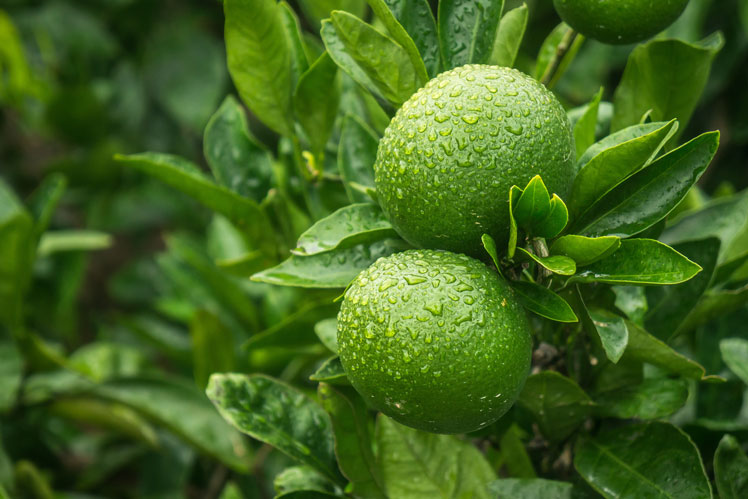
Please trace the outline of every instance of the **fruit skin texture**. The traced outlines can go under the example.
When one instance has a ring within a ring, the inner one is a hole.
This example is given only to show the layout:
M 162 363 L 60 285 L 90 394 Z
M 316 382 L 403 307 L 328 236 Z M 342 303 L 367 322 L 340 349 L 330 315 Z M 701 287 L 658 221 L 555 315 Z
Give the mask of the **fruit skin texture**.
M 380 141 L 375 167 L 375 182 L 380 203 L 393 226 L 405 240 L 418 247 L 444 249 L 481 257 L 481 235 L 490 233 L 499 245 L 506 243 L 509 229 L 508 196 L 512 185 L 525 186 L 532 177 L 540 173 L 548 189 L 563 198 L 570 191 L 574 174 L 573 139 L 570 123 L 564 110 L 553 94 L 537 81 L 514 69 L 482 65 L 467 65 L 438 75 L 412 96 L 397 112 Z
M 339 356 L 351 383 L 370 405 L 401 423 L 421 430 L 439 433 L 467 433 L 481 428 L 500 418 L 515 403 L 530 370 L 532 343 L 527 315 L 505 281 L 481 262 L 466 256 L 444 251 L 410 250 L 380 259 L 356 278 L 346 292 L 338 317 L 338 342 Z
M 650 38 L 671 25 L 681 14 L 687 5 L 689 0 L 554 0 L 554 6 L 561 18 L 573 28 L 586 36 L 608 44 L 631 44 Z

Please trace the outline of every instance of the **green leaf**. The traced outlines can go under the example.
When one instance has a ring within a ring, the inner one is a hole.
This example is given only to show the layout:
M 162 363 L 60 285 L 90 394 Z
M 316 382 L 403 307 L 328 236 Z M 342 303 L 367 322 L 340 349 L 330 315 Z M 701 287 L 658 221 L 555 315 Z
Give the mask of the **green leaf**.
M 300 78 L 309 68 L 309 60 L 307 56 L 307 50 L 304 46 L 303 35 L 298 17 L 292 7 L 285 1 L 281 1 L 281 18 L 287 35 L 287 39 L 291 56 L 292 86 L 292 90 L 298 83 Z
M 228 96 L 211 118 L 205 129 L 203 139 L 203 152 L 217 183 L 244 197 L 260 202 L 265 198 L 272 184 L 273 178 L 272 156 L 251 134 L 244 111 L 239 103 L 233 96 Z
M 609 256 L 621 247 L 621 239 L 615 236 L 607 236 L 596 238 L 592 238 L 576 235 L 566 235 L 558 239 L 551 245 L 550 252 L 552 254 L 563 255 L 573 259 L 580 268 L 589 265 Z
M 604 88 L 600 88 L 589 104 L 585 107 L 584 112 L 577 122 L 575 123 L 573 131 L 575 140 L 576 153 L 576 157 L 579 161 L 587 149 L 595 143 L 597 125 L 599 108 Z
M 637 123 L 645 112 L 652 109 L 651 120 L 658 121 L 677 119 L 680 123 L 680 131 L 685 130 L 693 112 L 707 83 L 713 59 L 724 43 L 721 33 L 716 33 L 701 41 L 693 44 L 675 39 L 654 40 L 636 47 L 630 55 L 621 81 L 615 93 L 614 102 L 614 114 L 610 131 L 616 131 Z
M 562 22 L 549 34 L 543 42 L 538 55 L 534 73 L 537 80 L 542 81 L 551 67 L 551 63 L 553 59 L 559 51 L 559 47 L 565 42 L 568 42 L 568 37 L 572 30 L 567 24 Z M 578 35 L 575 38 L 571 46 L 566 49 L 565 54 L 561 60 L 552 79 L 548 83 L 549 87 L 553 87 L 564 73 L 576 56 L 584 40 L 584 36 Z
M 330 16 L 336 32 L 347 52 L 379 90 L 384 97 L 392 103 L 398 106 L 407 100 L 419 87 L 417 75 L 406 50 L 391 39 L 360 19 L 348 13 L 340 11 L 334 11 Z M 334 59 L 334 53 L 328 45 L 329 52 Z
M 714 290 L 710 290 L 706 292 L 674 333 L 673 336 L 677 336 L 690 331 L 699 326 L 717 318 L 723 317 L 741 308 L 744 304 L 748 303 L 748 284 L 738 289 Z
M 547 218 L 551 212 L 550 196 L 548 191 L 540 176 L 536 175 L 530 181 L 524 189 L 516 204 L 513 207 L 513 216 L 518 226 L 529 231 L 535 226 Z
M 352 182 L 368 188 L 375 189 L 373 164 L 375 164 L 379 140 L 375 132 L 358 118 L 349 114 L 343 122 L 337 158 L 340 174 L 344 181 L 344 185 L 349 198 L 354 203 L 371 202 L 370 198 L 358 190 L 351 187 Z
M 41 183 L 32 194 L 28 201 L 29 210 L 35 221 L 35 234 L 38 239 L 48 228 L 50 223 L 59 202 L 67 187 L 67 180 L 62 174 L 54 173 L 44 177 Z
M 224 0 L 224 11 L 226 20 L 224 32 L 229 71 L 242 99 L 260 120 L 278 133 L 289 136 L 293 134 L 292 108 L 291 104 L 292 94 L 291 50 L 283 19 L 282 6 L 274 0 Z
M 336 456 L 343 475 L 352 483 L 354 494 L 361 497 L 371 497 L 375 499 L 386 497 L 384 487 L 373 451 L 369 425 L 368 409 L 363 400 L 352 388 L 340 387 L 334 387 L 321 382 L 317 390 L 320 402 L 331 418 L 334 435 Z
M 397 234 L 378 205 L 369 204 L 354 204 L 343 207 L 327 217 L 317 222 L 299 237 L 296 250 L 292 251 L 298 255 L 312 255 L 332 250 L 349 248 L 360 244 L 373 242 L 388 238 L 396 238 Z
M 572 499 L 573 495 L 573 485 L 570 483 L 537 478 L 504 478 L 490 483 L 488 487 L 494 498 L 499 499 L 511 499 L 515 498 L 530 499 Z
M 495 37 L 491 55 L 487 64 L 508 67 L 513 67 L 526 30 L 529 15 L 527 6 L 524 2 L 522 5 L 507 12 L 502 17 Z
M 560 322 L 576 322 L 579 320 L 569 305 L 564 299 L 549 289 L 534 283 L 519 281 L 515 281 L 510 283 L 518 299 L 523 306 L 529 310 L 543 317 Z
M 658 241 L 649 239 L 631 239 L 621 241 L 621 247 L 609 256 L 586 267 L 577 274 L 571 277 L 569 282 L 579 282 L 583 283 L 600 282 L 612 284 L 660 285 L 677 284 L 689 280 L 702 270 L 701 267 L 670 247 Z
M 638 385 L 625 387 L 602 393 L 595 398 L 596 407 L 595 414 L 600 417 L 609 417 L 623 419 L 633 419 L 648 420 L 665 418 L 673 414 L 684 406 L 688 398 L 688 383 L 684 380 L 677 380 L 665 378 L 655 378 L 646 380 Z
M 648 363 L 662 368 L 669 372 L 677 374 L 693 380 L 719 381 L 721 379 L 713 376 L 707 376 L 704 368 L 696 362 L 682 355 L 631 321 L 626 320 L 626 324 L 629 334 L 629 342 L 622 360 L 631 359 Z
M 452 69 L 470 63 L 480 64 L 485 63 L 489 60 L 504 5 L 504 0 L 440 0 L 438 7 L 438 23 L 441 54 L 445 70 Z
M 197 386 L 202 390 L 206 387 L 211 374 L 215 372 L 230 372 L 234 370 L 236 362 L 235 355 L 235 344 L 231 333 L 216 315 L 204 310 L 200 310 L 195 315 L 190 326 L 190 332 L 192 341 L 193 363 L 193 370 Z
M 12 341 L 0 339 L 0 413 L 3 413 L 10 409 L 16 402 L 17 394 L 21 384 L 23 373 L 23 359 L 16 345 Z
M 318 344 L 311 332 L 317 322 L 335 315 L 339 308 L 330 298 L 324 299 L 317 298 L 315 302 L 309 298 L 297 311 L 283 317 L 281 321 L 276 323 L 264 331 L 253 336 L 245 343 L 244 348 L 248 350 L 281 346 L 285 348 L 291 348 L 309 345 Z
M 488 234 L 483 234 L 481 238 L 482 243 L 486 252 L 491 258 L 493 262 L 497 269 L 500 269 L 500 261 L 498 256 L 496 244 L 494 239 Z
M 327 318 L 329 319 L 324 319 L 318 322 L 314 325 L 314 329 L 315 333 L 325 347 L 336 354 L 338 353 L 337 340 L 337 318 Z
M 624 319 L 616 314 L 603 309 L 599 309 L 593 308 L 588 311 L 592 323 L 600 339 L 604 350 L 608 359 L 613 363 L 617 363 L 623 355 L 628 344 L 629 336 L 628 330 Z
M 739 499 L 748 496 L 748 458 L 738 442 L 732 435 L 725 435 L 720 442 L 714 456 L 714 464 L 715 480 L 720 499 Z
M 592 487 L 606 498 L 624 497 L 643 497 L 712 498 L 712 493 L 698 450 L 687 434 L 671 424 L 661 421 L 620 427 L 583 441 L 578 446 L 574 462 L 576 469 Z
M 388 497 L 398 497 L 414 499 L 455 498 L 469 497 L 478 499 L 490 497 L 485 485 L 497 477 L 481 453 L 470 443 L 461 441 L 451 435 L 440 435 L 423 432 L 403 426 L 380 414 L 377 419 L 376 438 L 379 464 Z
M 338 356 L 334 356 L 325 361 L 310 377 L 309 380 L 320 382 L 324 382 L 335 385 L 341 384 L 345 385 L 349 384 L 346 373 Z
M 737 338 L 729 338 L 721 341 L 719 345 L 723 360 L 733 373 L 735 373 L 744 383 L 748 384 L 748 340 Z
M 440 58 L 439 41 L 436 23 L 428 0 L 384 0 L 398 21 L 411 37 L 416 46 L 430 77 L 436 76 L 440 71 L 441 63 Z
M 549 239 L 555 237 L 563 231 L 567 224 L 569 219 L 569 215 L 568 210 L 563 200 L 554 193 L 550 201 L 550 211 L 547 217 L 533 226 L 532 235 Z
M 512 424 L 503 434 L 499 442 L 499 447 L 503 464 L 510 476 L 521 478 L 536 478 L 537 476 L 531 459 L 521 438 L 527 434 L 516 424 Z
M 218 411 L 225 419 L 242 432 L 271 445 L 291 457 L 314 468 L 338 484 L 341 480 L 334 454 L 332 429 L 330 419 L 321 407 L 295 388 L 263 375 L 221 374 L 214 374 L 210 379 L 206 392 Z
M 58 230 L 43 233 L 40 239 L 37 251 L 38 256 L 47 256 L 57 252 L 74 251 L 89 251 L 102 250 L 111 247 L 113 243 L 113 239 L 111 235 L 102 232 L 89 230 Z
M 597 201 L 628 177 L 651 163 L 665 144 L 672 136 L 678 128 L 678 122 L 674 120 L 666 123 L 660 122 L 633 126 L 610 135 L 587 149 L 580 158 L 577 164 L 579 171 L 573 183 L 570 206 L 572 213 L 582 215 Z
M 198 167 L 186 160 L 176 156 L 158 153 L 142 153 L 131 155 L 116 155 L 115 158 L 128 166 L 138 169 L 166 183 L 192 197 L 210 209 L 225 216 L 240 229 L 248 233 L 253 243 L 259 245 L 267 254 L 275 254 L 274 243 L 271 236 L 273 231 L 266 216 L 257 203 L 215 183 L 200 171 Z
M 573 275 L 576 271 L 576 264 L 571 258 L 559 255 L 544 257 L 540 257 L 518 246 L 516 259 L 520 261 L 529 262 L 534 262 L 549 271 L 556 274 L 568 276 Z
M 518 230 L 517 223 L 515 219 L 513 206 L 518 202 L 523 192 L 522 189 L 515 185 L 510 188 L 509 197 L 510 234 L 508 244 L 508 250 L 507 255 L 509 259 L 513 258 L 516 250 L 518 238 Z
M 664 287 L 649 288 L 647 295 L 649 309 L 644 322 L 646 329 L 659 338 L 669 341 L 690 312 L 696 305 L 709 286 L 713 276 L 720 249 L 720 241 L 714 237 L 702 240 L 687 242 L 676 245 L 674 249 L 702 267 L 704 270 L 688 281 L 677 285 Z
M 314 25 L 315 31 L 319 31 L 320 21 L 328 17 L 333 10 L 342 10 L 350 12 L 360 17 L 364 16 L 366 12 L 366 4 L 365 0 L 300 0 L 299 3 L 304 13 Z
M 643 170 L 635 174 L 620 184 L 597 201 L 581 215 L 574 225 L 574 231 L 584 235 L 592 236 L 613 235 L 628 236 L 636 234 L 654 225 L 668 215 L 686 196 L 691 187 L 697 182 L 708 166 L 715 154 L 719 143 L 719 132 L 710 132 L 701 135 L 659 159 Z
M 283 262 L 276 266 L 253 275 L 252 280 L 276 285 L 315 288 L 344 288 L 362 271 L 379 258 L 407 248 L 403 241 L 388 239 L 368 245 L 360 244 L 351 248 L 335 250 L 308 256 L 301 256 L 293 255 Z
M 299 466 L 292 466 L 285 469 L 274 478 L 273 483 L 273 487 L 277 493 L 276 498 L 281 497 L 287 497 L 292 494 L 299 493 L 306 497 L 315 493 L 319 493 L 324 495 L 324 497 L 336 497 L 333 493 L 333 486 L 331 482 L 313 468 L 305 465 Z
M 562 441 L 574 432 L 588 416 L 594 404 L 588 395 L 572 380 L 554 371 L 545 371 L 540 373 L 531 375 L 527 380 L 524 388 L 519 397 L 518 402 L 531 413 L 540 430 L 545 437 L 553 442 Z
M 324 150 L 331 132 L 337 114 L 340 97 L 339 83 L 337 77 L 337 66 L 330 56 L 328 52 L 324 52 L 301 77 L 297 85 L 294 95 L 294 108 L 298 120 L 311 143 L 313 151 L 319 156 Z

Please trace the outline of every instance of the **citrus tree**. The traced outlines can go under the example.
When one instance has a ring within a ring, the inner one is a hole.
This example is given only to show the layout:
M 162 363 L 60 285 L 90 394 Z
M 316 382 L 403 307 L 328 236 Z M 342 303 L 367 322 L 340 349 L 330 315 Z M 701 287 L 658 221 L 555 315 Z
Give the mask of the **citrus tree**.
M 744 397 L 748 380 L 748 196 L 707 182 L 737 139 L 720 132 L 700 103 L 731 81 L 714 61 L 734 51 L 719 30 L 700 37 L 710 6 L 696 0 L 624 1 L 560 0 L 523 4 L 501 0 L 350 0 L 328 1 L 223 0 L 226 60 L 238 97 L 228 96 L 204 125 L 203 160 L 159 152 L 119 153 L 114 158 L 125 173 L 140 172 L 197 202 L 187 209 L 210 215 L 197 231 L 171 231 L 155 266 L 136 266 L 112 284 L 127 297 L 151 285 L 142 310 L 107 319 L 111 333 L 68 354 L 36 331 L 45 319 L 33 318 L 40 281 L 34 277 L 50 254 L 97 249 L 106 234 L 46 230 L 64 185 L 52 176 L 24 204 L 4 182 L 0 186 L 0 320 L 9 334 L 0 346 L 7 453 L 0 452 L 0 497 L 12 491 L 51 498 L 50 482 L 18 444 L 18 432 L 35 426 L 24 414 L 42 414 L 99 427 L 172 452 L 158 463 L 183 475 L 176 489 L 189 482 L 210 497 L 511 498 L 632 497 L 738 498 L 748 496 L 748 414 Z M 730 2 L 742 51 L 748 34 L 746 2 Z M 618 59 L 623 62 L 619 75 L 601 71 Z M 153 355 L 129 338 L 146 338 Z M 176 110 L 198 109 L 186 98 Z M 147 365 L 160 355 L 167 365 Z

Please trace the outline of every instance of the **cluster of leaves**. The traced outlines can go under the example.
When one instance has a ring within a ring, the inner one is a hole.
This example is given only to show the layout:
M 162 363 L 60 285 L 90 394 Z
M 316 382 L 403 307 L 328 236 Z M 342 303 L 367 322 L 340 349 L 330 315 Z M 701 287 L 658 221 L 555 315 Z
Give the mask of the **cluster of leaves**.
M 66 180 L 50 174 L 25 203 L 0 180 L 0 361 L 0 493 L 52 498 L 52 488 L 108 496 L 124 488 L 130 471 L 138 474 L 133 495 L 178 494 L 190 489 L 221 497 L 527 497 L 712 496 L 746 496 L 748 416 L 743 408 L 748 378 L 748 337 L 743 327 L 748 299 L 748 197 L 742 192 L 709 197 L 697 185 L 716 153 L 720 134 L 711 132 L 680 140 L 710 82 L 711 65 L 724 43 L 719 33 L 697 42 L 659 38 L 624 52 L 627 62 L 615 93 L 592 88 L 592 102 L 568 111 L 574 125 L 578 173 L 568 200 L 548 192 L 540 177 L 507 193 L 512 215 L 508 248 L 498 248 L 488 235 L 483 238 L 486 255 L 533 314 L 534 368 L 517 405 L 499 422 L 467 438 L 428 434 L 407 428 L 369 410 L 349 384 L 336 354 L 336 297 L 358 273 L 380 257 L 407 248 L 378 207 L 372 169 L 379 139 L 392 114 L 416 89 L 440 71 L 471 62 L 518 66 L 569 98 L 579 63 L 604 49 L 580 37 L 557 59 L 570 31 L 563 23 L 551 31 L 529 21 L 534 8 L 541 13 L 550 2 L 517 3 L 492 0 L 442 0 L 435 11 L 426 0 L 308 0 L 299 2 L 301 17 L 286 3 L 273 0 L 223 0 L 228 71 L 251 117 L 233 96 L 218 105 L 223 83 L 205 84 L 215 72 L 193 62 L 221 60 L 210 37 L 194 39 L 195 30 L 156 38 L 146 58 L 161 75 L 144 79 L 161 112 L 188 131 L 201 129 L 206 170 L 181 135 L 156 143 L 127 138 L 123 153 L 142 146 L 179 152 L 193 159 L 161 153 L 119 154 L 113 170 L 131 182 L 126 201 L 83 225 L 118 232 L 118 238 L 133 239 L 122 227 L 154 227 L 141 213 L 164 208 L 173 227 L 156 257 L 137 258 L 117 272 L 107 284 L 116 310 L 96 316 L 95 341 L 70 340 L 77 321 L 66 320 L 84 280 L 88 252 L 119 243 L 106 232 L 48 230 L 59 220 Z M 20 78 L 38 78 L 10 21 L 0 20 L 16 42 L 0 46 L 0 96 L 19 110 L 29 98 L 47 102 L 43 95 L 18 97 L 19 92 L 41 87 Z M 96 117 L 85 115 L 70 129 L 86 140 L 74 144 L 88 155 L 103 140 Z M 138 171 L 194 199 L 192 204 L 147 180 Z M 527 49 L 536 28 L 543 34 L 537 46 Z M 168 201 L 138 208 L 144 197 Z M 685 19 L 705 17 L 690 6 Z M 74 188 L 86 187 L 64 168 Z M 125 220 L 106 223 L 119 209 Z M 194 63 L 174 66 L 181 57 Z

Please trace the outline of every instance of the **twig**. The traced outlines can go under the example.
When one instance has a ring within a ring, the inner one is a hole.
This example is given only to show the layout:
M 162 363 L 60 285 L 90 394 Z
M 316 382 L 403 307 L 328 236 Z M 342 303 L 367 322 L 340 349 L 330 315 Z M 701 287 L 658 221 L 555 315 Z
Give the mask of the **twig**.
M 558 46 L 556 51 L 540 81 L 547 87 L 552 80 L 569 50 L 573 45 L 579 33 L 570 27 L 565 34 L 561 42 Z

